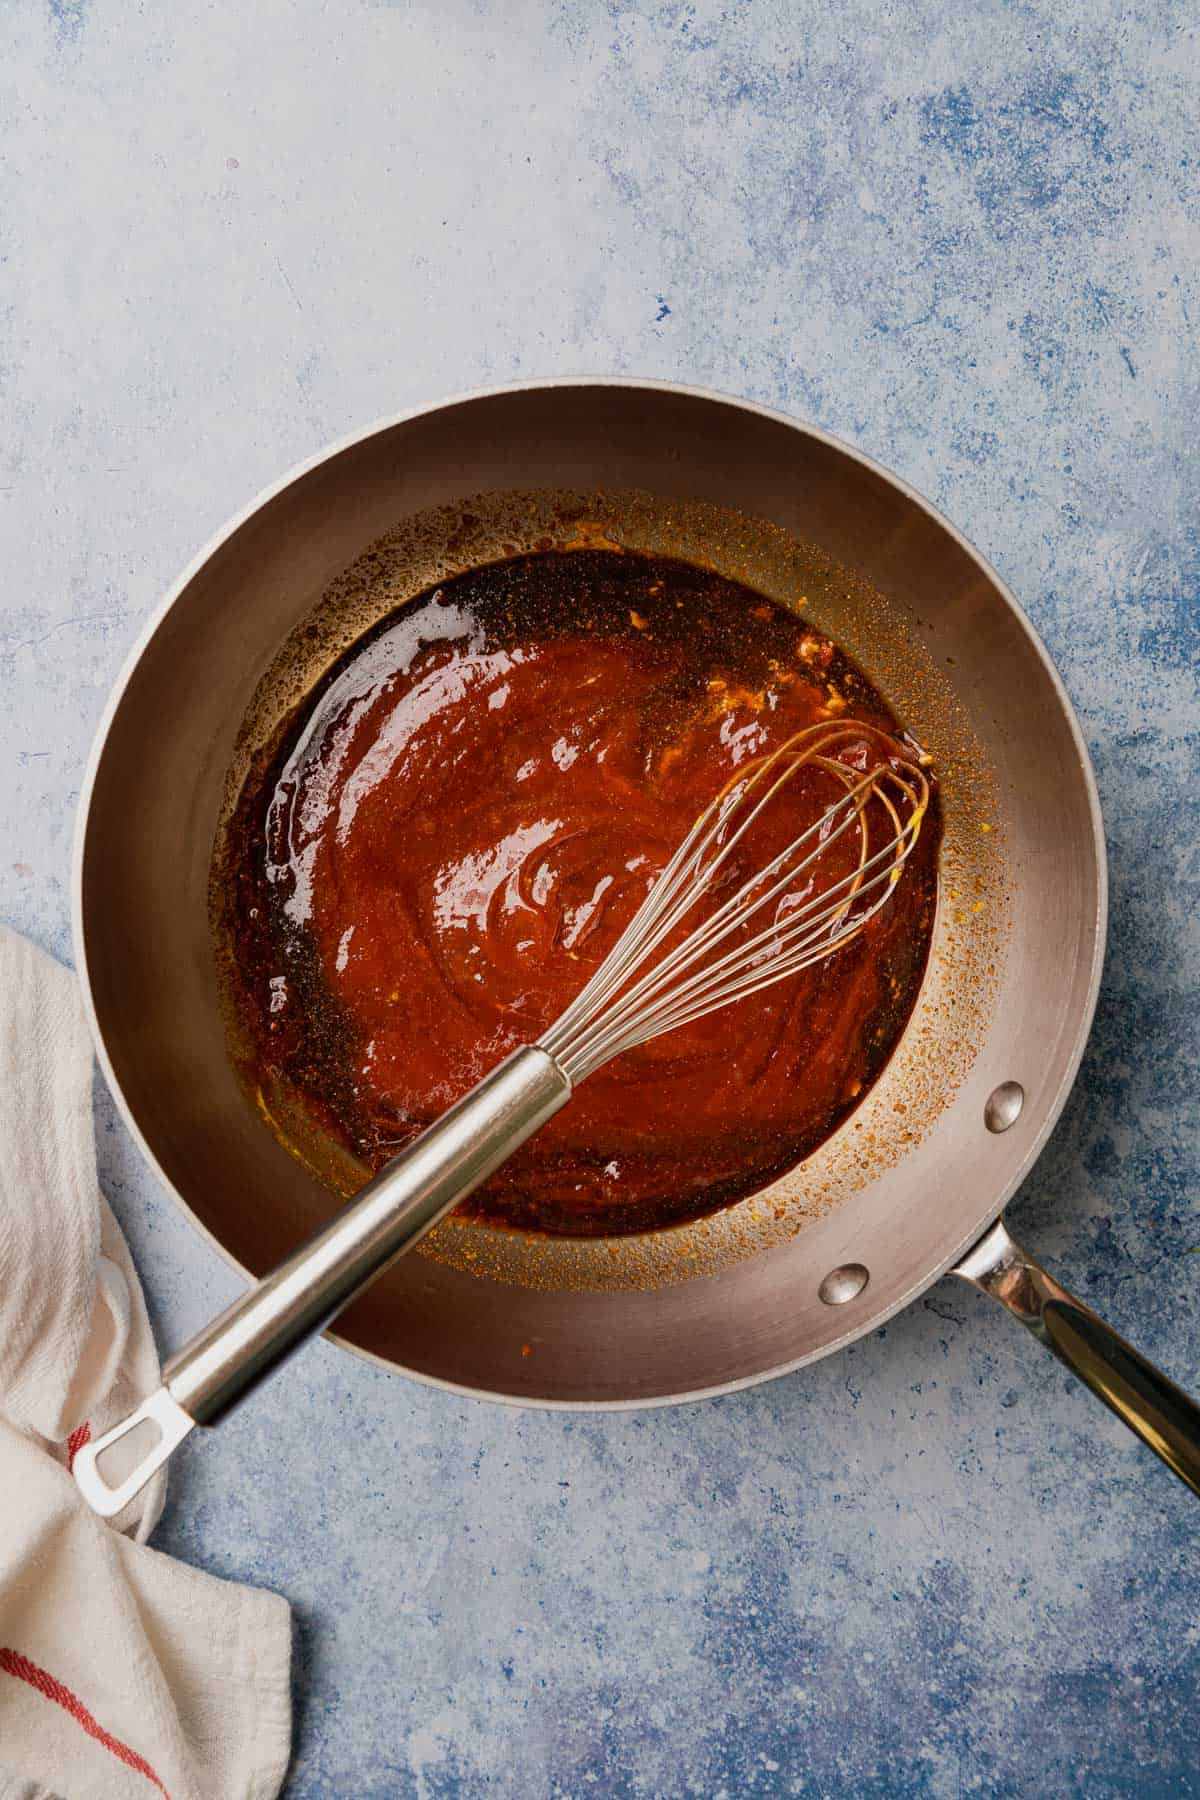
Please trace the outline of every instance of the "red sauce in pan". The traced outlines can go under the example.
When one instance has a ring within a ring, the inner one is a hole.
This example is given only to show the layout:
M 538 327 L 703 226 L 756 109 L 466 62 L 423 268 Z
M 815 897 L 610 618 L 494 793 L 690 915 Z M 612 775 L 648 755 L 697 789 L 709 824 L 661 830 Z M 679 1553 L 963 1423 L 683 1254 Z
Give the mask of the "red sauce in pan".
M 528 556 L 463 575 L 407 604 L 353 648 L 294 718 L 269 766 L 246 786 L 234 819 L 224 880 L 235 992 L 249 1050 L 247 1077 L 260 1093 L 287 1091 L 312 1121 L 371 1167 L 378 1167 L 516 1046 L 534 1040 L 580 990 L 700 811 L 739 766 L 823 717 L 855 718 L 901 733 L 881 697 L 835 645 L 792 614 L 733 582 L 682 563 L 596 549 Z M 923 975 L 932 921 L 939 828 L 935 804 L 893 899 L 862 936 L 832 959 L 620 1058 L 581 1084 L 570 1104 L 466 1205 L 477 1216 L 543 1231 L 583 1235 L 639 1231 L 705 1215 L 760 1188 L 813 1151 L 859 1102 L 897 1044 Z M 787 835 L 812 819 L 833 797 L 828 786 L 799 780 L 776 824 Z

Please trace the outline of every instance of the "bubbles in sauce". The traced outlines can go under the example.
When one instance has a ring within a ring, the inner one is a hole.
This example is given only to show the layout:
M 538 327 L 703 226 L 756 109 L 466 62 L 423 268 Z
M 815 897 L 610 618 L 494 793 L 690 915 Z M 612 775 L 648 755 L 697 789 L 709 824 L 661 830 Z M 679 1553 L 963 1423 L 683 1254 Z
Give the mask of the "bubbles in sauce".
M 242 792 L 219 871 L 228 973 L 247 1079 L 273 1118 L 303 1119 L 371 1170 L 382 1164 L 516 1046 L 536 1039 L 585 984 L 702 808 L 740 765 L 822 718 L 858 719 L 900 734 L 881 696 L 827 637 L 747 588 L 687 564 L 601 549 L 528 555 L 465 574 L 408 603 L 352 648 L 293 719 L 268 764 Z M 939 828 L 935 804 L 893 899 L 862 936 L 832 959 L 620 1058 L 581 1084 L 569 1106 L 465 1204 L 487 1221 L 574 1235 L 623 1234 L 689 1220 L 746 1197 L 810 1154 L 861 1099 L 895 1047 L 918 992 L 932 927 Z M 831 796 L 812 790 L 795 801 L 814 817 Z M 286 1134 L 301 1155 L 312 1140 L 292 1124 Z

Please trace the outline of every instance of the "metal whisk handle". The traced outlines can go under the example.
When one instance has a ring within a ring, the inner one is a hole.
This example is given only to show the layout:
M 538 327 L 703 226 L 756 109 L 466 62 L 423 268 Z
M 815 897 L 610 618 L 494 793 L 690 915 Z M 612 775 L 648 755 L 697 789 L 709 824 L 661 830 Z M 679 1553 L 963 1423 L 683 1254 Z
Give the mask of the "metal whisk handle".
M 111 1517 L 129 1502 L 195 1424 L 213 1425 L 303 1342 L 326 1326 L 359 1291 L 479 1185 L 571 1098 L 572 1085 L 550 1053 L 531 1045 L 516 1051 L 382 1170 L 346 1208 L 288 1260 L 232 1304 L 165 1365 L 163 1387 L 128 1418 L 77 1454 L 73 1472 L 92 1507 Z M 145 1420 L 157 1425 L 160 1439 L 118 1484 L 107 1483 L 97 1467 L 98 1457 Z

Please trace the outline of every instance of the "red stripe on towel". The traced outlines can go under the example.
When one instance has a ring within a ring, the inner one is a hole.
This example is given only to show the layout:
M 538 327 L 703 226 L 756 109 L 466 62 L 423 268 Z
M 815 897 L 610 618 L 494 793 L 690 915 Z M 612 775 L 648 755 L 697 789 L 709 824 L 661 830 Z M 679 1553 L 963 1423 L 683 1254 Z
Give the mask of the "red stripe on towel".
M 84 1731 L 126 1765 L 146 1778 L 169 1800 L 167 1790 L 149 1763 L 140 1755 L 104 1729 L 73 1692 L 53 1676 L 13 1649 L 0 1647 L 0 1671 L 27 1683 L 46 1698 L 62 1707 L 80 1726 Z
M 90 1440 L 90 1423 L 86 1421 L 71 1433 L 67 1441 L 67 1471 L 71 1471 L 77 1454 Z

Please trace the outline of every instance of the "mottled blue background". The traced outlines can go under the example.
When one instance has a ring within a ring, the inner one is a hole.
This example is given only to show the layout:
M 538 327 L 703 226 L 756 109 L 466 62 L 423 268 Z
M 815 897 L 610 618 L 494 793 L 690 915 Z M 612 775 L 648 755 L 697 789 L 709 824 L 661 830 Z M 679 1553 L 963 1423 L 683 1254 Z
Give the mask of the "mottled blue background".
M 374 416 L 475 383 L 546 373 L 632 371 L 710 384 L 789 408 L 879 456 L 945 508 L 1010 580 L 1048 640 L 1080 709 L 1103 791 L 1112 857 L 1114 928 L 1098 1023 L 1076 1096 L 1013 1216 L 1030 1243 L 1182 1381 L 1200 1388 L 1196 796 L 1198 566 L 1197 15 L 1189 4 L 652 4 L 170 0 L 8 0 L 0 12 L 0 568 L 0 915 L 68 957 L 68 855 L 79 775 L 104 695 L 140 623 L 182 563 L 229 513 L 294 460 Z M 563 1417 L 501 1410 L 405 1385 L 322 1345 L 218 1435 L 180 1458 L 160 1543 L 210 1570 L 278 1587 L 299 1619 L 296 1796 L 883 1795 L 1187 1795 L 1199 1792 L 1197 1504 L 1065 1374 L 983 1300 L 946 1283 L 876 1337 L 796 1377 L 715 1403 L 635 1416 Z M 232 1278 L 157 1192 L 103 1096 L 98 1111 L 103 1177 L 135 1245 L 164 1341 L 175 1344 L 235 1290 Z

